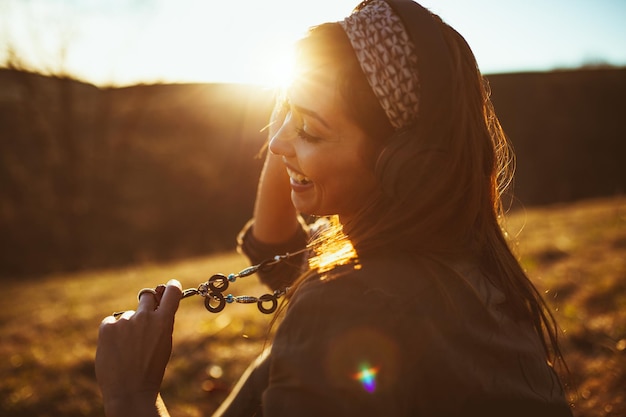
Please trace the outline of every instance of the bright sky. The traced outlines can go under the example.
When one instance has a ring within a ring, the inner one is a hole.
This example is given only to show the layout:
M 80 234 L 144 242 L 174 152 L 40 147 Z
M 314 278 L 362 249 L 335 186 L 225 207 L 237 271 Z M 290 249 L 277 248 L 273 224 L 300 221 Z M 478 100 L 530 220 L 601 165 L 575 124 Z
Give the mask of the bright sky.
M 10 46 L 29 64 L 41 70 L 58 70 L 61 66 L 75 76 L 99 85 L 162 81 L 167 82 L 222 82 L 273 83 L 286 66 L 285 55 L 292 43 L 302 35 L 309 26 L 344 18 L 360 0 L 30 0 L 0 0 L 0 63 L 5 62 Z M 422 4 L 440 15 L 466 38 L 476 54 L 481 70 L 485 73 L 549 70 L 599 62 L 622 66 L 626 65 L 626 0 L 422 0 Z

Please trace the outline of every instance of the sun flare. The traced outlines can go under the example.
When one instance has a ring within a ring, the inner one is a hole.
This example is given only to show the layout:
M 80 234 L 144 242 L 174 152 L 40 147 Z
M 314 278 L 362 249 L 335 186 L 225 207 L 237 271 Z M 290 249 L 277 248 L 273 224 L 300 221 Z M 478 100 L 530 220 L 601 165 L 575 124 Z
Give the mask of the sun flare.
M 260 63 L 258 69 L 258 73 L 253 76 L 258 79 L 258 83 L 268 87 L 284 89 L 290 85 L 294 76 L 294 46 L 291 44 L 284 44 L 276 43 L 256 53 L 255 61 Z

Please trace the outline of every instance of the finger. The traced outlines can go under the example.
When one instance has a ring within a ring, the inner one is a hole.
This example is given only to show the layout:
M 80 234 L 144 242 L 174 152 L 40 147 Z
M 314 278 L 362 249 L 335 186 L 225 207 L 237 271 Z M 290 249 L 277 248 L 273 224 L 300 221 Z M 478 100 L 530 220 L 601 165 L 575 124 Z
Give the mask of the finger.
M 173 279 L 168 282 L 163 294 L 159 307 L 159 311 L 162 311 L 164 314 L 173 316 L 176 312 L 178 308 L 180 301 L 182 297 L 182 287 L 179 281 Z
M 127 310 L 129 311 L 124 311 L 123 314 L 115 321 L 126 320 L 127 320 L 131 318 L 135 313 L 135 311 L 133 310 Z
M 137 310 L 139 312 L 148 312 L 153 311 L 157 308 L 158 304 L 157 292 L 150 288 L 144 288 L 138 293 L 139 302 Z
M 156 288 L 155 290 L 157 294 L 157 298 L 160 303 L 160 301 L 166 288 L 166 285 L 162 284 L 159 284 Z

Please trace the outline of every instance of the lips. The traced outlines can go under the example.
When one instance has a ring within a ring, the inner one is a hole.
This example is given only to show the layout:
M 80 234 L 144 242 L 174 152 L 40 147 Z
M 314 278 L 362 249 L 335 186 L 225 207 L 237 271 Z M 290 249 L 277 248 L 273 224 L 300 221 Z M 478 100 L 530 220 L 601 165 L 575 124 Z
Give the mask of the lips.
M 311 184 L 311 180 L 302 174 L 294 170 L 288 166 L 286 168 L 289 176 L 291 180 L 292 184 L 301 185 L 307 185 Z

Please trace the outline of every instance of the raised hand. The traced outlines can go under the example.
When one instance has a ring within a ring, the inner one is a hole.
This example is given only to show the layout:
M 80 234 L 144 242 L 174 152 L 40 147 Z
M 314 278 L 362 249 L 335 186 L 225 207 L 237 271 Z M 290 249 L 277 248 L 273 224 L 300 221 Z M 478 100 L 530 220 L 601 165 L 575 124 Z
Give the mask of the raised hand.
M 174 319 L 182 294 L 180 282 L 173 280 L 166 286 L 159 286 L 155 292 L 142 291 L 136 311 L 126 311 L 117 319 L 113 316 L 105 317 L 100 326 L 95 365 L 98 382 L 102 393 L 107 416 L 128 415 L 140 416 L 159 415 L 156 404 L 165 369 L 171 354 Z

